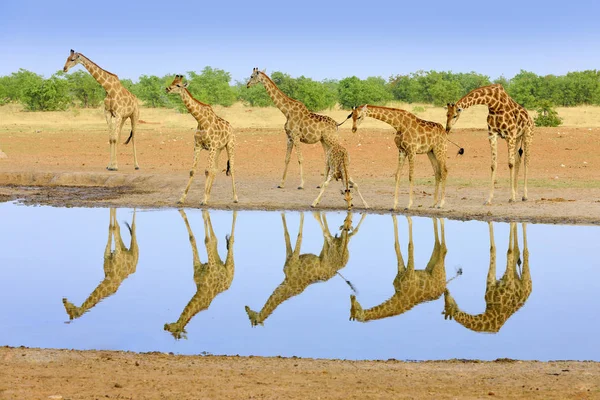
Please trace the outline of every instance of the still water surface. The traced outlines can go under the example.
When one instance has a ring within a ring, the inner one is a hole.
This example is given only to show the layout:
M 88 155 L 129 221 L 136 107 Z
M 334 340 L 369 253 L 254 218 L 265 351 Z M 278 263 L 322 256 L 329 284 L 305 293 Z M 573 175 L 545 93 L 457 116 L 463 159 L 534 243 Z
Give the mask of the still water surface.
M 4 202 L 0 207 L 0 345 L 61 348 L 175 352 L 188 355 L 200 353 L 357 359 L 389 359 L 418 360 L 460 358 L 572 359 L 600 361 L 600 310 L 600 264 L 596 251 L 600 237 L 599 227 L 469 222 L 427 218 L 352 213 L 244 212 L 187 210 L 137 211 L 130 209 L 70 209 L 20 206 Z

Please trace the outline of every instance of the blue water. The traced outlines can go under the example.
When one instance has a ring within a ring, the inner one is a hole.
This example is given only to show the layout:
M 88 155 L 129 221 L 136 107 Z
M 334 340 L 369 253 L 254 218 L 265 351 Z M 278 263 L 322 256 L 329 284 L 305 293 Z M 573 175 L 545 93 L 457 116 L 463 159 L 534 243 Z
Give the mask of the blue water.
M 502 358 L 548 360 L 567 359 L 600 361 L 600 347 L 596 345 L 600 332 L 600 263 L 594 251 L 600 238 L 600 227 L 526 224 L 532 290 L 520 309 L 508 317 L 497 333 L 484 333 L 467 329 L 455 320 L 444 320 L 444 296 L 417 305 L 402 314 L 368 322 L 350 321 L 350 295 L 354 293 L 344 279 L 350 281 L 357 291 L 356 297 L 364 309 L 380 304 L 392 296 L 398 264 L 394 247 L 394 227 L 391 215 L 366 215 L 358 231 L 347 241 L 348 261 L 339 268 L 340 275 L 308 285 L 305 290 L 278 305 L 262 324 L 253 327 L 244 306 L 259 311 L 285 277 L 286 248 L 281 212 L 237 211 L 232 252 L 236 270 L 229 288 L 214 297 L 209 307 L 193 315 L 178 339 L 164 329 L 165 324 L 175 322 L 196 292 L 192 248 L 184 220 L 177 210 L 137 211 L 135 230 L 140 255 L 130 274 L 116 285 L 116 291 L 71 320 L 62 301 L 63 297 L 79 307 L 105 278 L 104 257 L 110 219 L 110 209 L 31 207 L 2 202 L 0 216 L 0 345 L 60 348 L 174 352 L 184 354 L 204 353 L 233 355 L 290 356 L 353 359 L 396 359 L 421 360 L 459 358 L 495 359 Z M 445 220 L 445 279 L 453 278 L 459 268 L 464 273 L 446 285 L 461 310 L 475 315 L 485 310 L 486 279 L 491 258 L 488 223 Z M 207 261 L 204 219 L 208 214 L 218 240 L 218 251 L 223 262 L 227 256 L 226 235 L 231 234 L 233 212 L 212 210 L 204 216 L 200 210 L 186 210 L 202 263 Z M 433 219 L 412 217 L 415 269 L 424 269 L 434 248 Z M 324 241 L 322 230 L 313 213 L 305 213 L 301 254 L 320 254 Z M 506 269 L 510 227 L 508 223 L 494 223 L 498 280 Z M 130 246 L 130 235 L 126 222 L 132 224 L 133 209 L 117 209 L 116 214 L 125 246 Z M 408 263 L 408 219 L 397 215 L 399 243 L 404 261 Z M 332 235 L 340 235 L 347 213 L 329 212 L 324 214 Z M 301 213 L 285 212 L 292 249 L 296 243 Z M 516 226 L 520 252 L 524 252 L 522 223 Z M 362 220 L 360 213 L 352 214 L 353 228 Z

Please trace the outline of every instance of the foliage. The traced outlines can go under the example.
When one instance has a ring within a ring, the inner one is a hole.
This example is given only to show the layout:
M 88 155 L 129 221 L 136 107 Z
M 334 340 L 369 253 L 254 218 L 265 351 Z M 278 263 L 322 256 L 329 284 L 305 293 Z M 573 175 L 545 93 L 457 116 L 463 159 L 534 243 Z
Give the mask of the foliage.
M 132 93 L 142 100 L 146 106 L 154 108 L 159 107 L 167 107 L 171 106 L 170 100 L 165 91 L 165 85 L 162 79 L 153 75 L 150 76 L 142 75 L 137 83 L 132 86 Z
M 537 115 L 534 120 L 536 126 L 551 127 L 556 127 L 562 125 L 562 118 L 560 118 L 557 112 L 554 108 L 549 100 L 541 100 L 537 109 Z
M 80 70 L 64 75 L 68 84 L 70 94 L 73 98 L 81 103 L 81 107 L 85 108 L 98 107 L 103 101 L 106 95 L 104 88 L 88 73 Z
M 22 90 L 21 101 L 29 111 L 54 111 L 67 109 L 71 103 L 71 99 L 68 92 L 69 92 L 68 82 L 61 77 L 62 72 L 53 75 L 48 79 L 43 80 L 38 85 L 30 81 Z
M 416 114 L 419 113 L 425 112 L 427 110 L 422 106 L 414 106 L 412 109 L 412 113 Z
M 193 96 L 198 100 L 210 104 L 217 104 L 225 106 L 230 106 L 236 101 L 236 91 L 230 86 L 231 74 L 222 70 L 206 66 L 199 75 L 193 71 L 188 71 L 189 79 L 189 84 L 188 89 Z
M 338 101 L 342 107 L 348 109 L 361 104 L 384 104 L 393 99 L 393 95 L 384 79 L 380 77 L 369 77 L 363 81 L 355 76 L 340 80 L 338 87 Z

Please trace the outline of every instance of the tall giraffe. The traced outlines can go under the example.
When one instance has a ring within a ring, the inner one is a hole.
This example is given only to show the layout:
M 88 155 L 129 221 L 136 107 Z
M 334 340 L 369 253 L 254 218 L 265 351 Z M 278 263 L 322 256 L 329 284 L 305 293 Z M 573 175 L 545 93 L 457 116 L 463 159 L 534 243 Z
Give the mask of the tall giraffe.
M 363 214 L 356 228 L 352 229 L 352 214 L 348 212 L 339 236 L 333 237 L 330 232 L 325 214 L 313 213 L 322 230 L 324 238 L 323 247 L 319 256 L 312 254 L 300 254 L 304 219 L 304 214 L 300 213 L 300 225 L 295 247 L 292 249 L 284 212 L 281 214 L 282 218 L 286 248 L 286 260 L 284 266 L 285 279 L 273 292 L 259 313 L 246 306 L 245 308 L 252 326 L 262 325 L 265 321 L 281 303 L 301 293 L 310 285 L 314 283 L 327 281 L 337 274 L 347 264 L 349 257 L 348 247 L 349 241 L 358 231 L 367 214 Z
M 198 289 L 183 310 L 178 320 L 173 323 L 164 324 L 164 330 L 169 331 L 178 340 L 186 335 L 185 327 L 197 313 L 208 308 L 215 297 L 229 288 L 232 282 L 234 274 L 234 259 L 233 255 L 234 235 L 237 212 L 233 211 L 231 234 L 226 236 L 227 248 L 227 255 L 224 263 L 220 257 L 218 251 L 218 241 L 213 229 L 208 210 L 202 210 L 205 234 L 205 244 L 208 257 L 207 263 L 201 263 L 195 239 L 184 210 L 179 210 L 187 229 L 193 254 L 194 280 Z
M 529 264 L 529 253 L 527 245 L 526 224 L 522 223 L 523 235 L 523 263 L 520 275 L 517 271 L 517 263 L 521 268 L 521 255 L 518 243 L 517 222 L 510 222 L 509 244 L 507 254 L 507 265 L 505 273 L 500 280 L 496 280 L 496 250 L 492 222 L 488 222 L 490 239 L 490 259 L 485 296 L 486 308 L 483 313 L 475 315 L 468 314 L 461 310 L 447 289 L 445 293 L 445 306 L 443 312 L 445 319 L 454 319 L 463 326 L 474 331 L 495 333 L 499 331 L 508 319 L 524 305 L 532 291 L 532 285 Z
M 254 68 L 250 78 L 247 84 L 247 89 L 259 83 L 263 84 L 267 92 L 275 104 L 286 117 L 286 122 L 284 126 L 287 137 L 287 150 L 285 160 L 285 165 L 282 179 L 279 188 L 284 187 L 292 150 L 295 146 L 298 159 L 300 171 L 300 184 L 298 189 L 303 189 L 304 183 L 302 164 L 303 160 L 300 143 L 313 144 L 320 142 L 326 154 L 330 144 L 338 141 L 337 135 L 339 124 L 330 117 L 310 112 L 302 102 L 291 98 L 284 94 L 268 76 L 257 68 Z M 324 180 L 328 176 L 324 174 Z
M 103 299 L 116 293 L 121 284 L 128 276 L 136 271 L 139 255 L 139 251 L 136 236 L 135 210 L 134 210 L 131 227 L 126 223 L 129 229 L 131 237 L 129 249 L 126 247 L 121 237 L 120 227 L 117 221 L 115 208 L 110 208 L 110 219 L 108 233 L 108 239 L 104 254 L 104 268 L 105 278 L 94 290 L 83 303 L 79 308 L 65 298 L 62 299 L 65 309 L 71 320 L 78 318 L 93 307 Z M 112 245 L 114 239 L 115 249 L 111 251 Z
M 444 220 L 440 218 L 441 238 L 441 243 L 438 234 L 438 223 L 436 218 L 432 218 L 434 226 L 434 245 L 429 262 L 424 270 L 414 270 L 414 248 L 412 232 L 412 218 L 407 216 L 409 231 L 408 258 L 408 266 L 405 265 L 401 252 L 398 237 L 398 231 L 396 215 L 392 215 L 394 227 L 395 248 L 398 266 L 398 272 L 393 282 L 395 293 L 389 299 L 377 306 L 364 310 L 358 302 L 355 295 L 351 295 L 351 301 L 350 320 L 356 320 L 362 322 L 399 315 L 411 309 L 421 303 L 438 299 L 444 293 L 447 284 L 445 266 L 445 259 L 447 252 L 444 229 Z
M 187 185 L 179 201 L 180 205 L 184 202 L 196 171 L 201 149 L 209 150 L 208 167 L 205 172 L 206 178 L 202 205 L 207 205 L 216 174 L 221 151 L 225 149 L 228 156 L 226 174 L 231 175 L 232 181 L 233 199 L 234 203 L 238 203 L 234 175 L 234 158 L 235 136 L 232 127 L 226 120 L 216 115 L 211 106 L 195 99 L 187 89 L 188 83 L 183 83 L 181 75 L 176 75 L 170 86 L 166 88 L 166 93 L 179 93 L 190 114 L 199 122 L 194 137 L 195 141 L 194 148 L 194 159 Z
M 458 120 L 463 110 L 474 105 L 487 105 L 489 112 L 487 119 L 488 129 L 488 137 L 491 148 L 491 183 L 489 197 L 485 204 L 491 204 L 493 196 L 497 165 L 497 142 L 498 136 L 507 141 L 508 155 L 508 162 L 510 173 L 511 195 L 510 202 L 516 201 L 518 178 L 518 172 L 521 160 L 521 152 L 523 152 L 524 160 L 524 190 L 522 200 L 526 201 L 528 197 L 527 188 L 528 171 L 530 152 L 533 136 L 534 122 L 526 109 L 514 101 L 500 84 L 495 84 L 475 89 L 463 97 L 456 103 L 447 103 L 447 114 L 446 131 L 450 132 L 451 128 Z
M 135 141 L 136 135 L 136 128 L 139 117 L 138 99 L 124 87 L 119 80 L 118 76 L 103 69 L 82 54 L 70 49 L 70 54 L 67 59 L 63 69 L 65 73 L 71 68 L 78 64 L 82 64 L 102 87 L 105 89 L 107 95 L 103 102 L 105 107 L 104 114 L 109 130 L 110 156 L 110 161 L 107 169 L 113 171 L 118 170 L 117 161 L 117 142 L 120 136 L 123 125 L 128 118 L 131 120 L 131 131 L 129 137 L 124 144 L 132 142 L 135 170 L 139 169 L 137 158 Z
M 394 140 L 399 152 L 398 163 L 395 178 L 395 189 L 393 210 L 397 210 L 399 186 L 402 168 L 407 157 L 409 164 L 409 200 L 406 210 L 413 205 L 413 183 L 415 155 L 420 154 L 427 154 L 434 170 L 435 178 L 434 207 L 442 208 L 445 203 L 445 193 L 447 173 L 446 161 L 447 143 L 447 135 L 441 124 L 420 119 L 413 114 L 404 110 L 393 108 L 377 106 L 367 104 L 352 108 L 352 113 L 348 117 L 353 119 L 352 133 L 356 132 L 360 123 L 367 117 L 375 118 L 391 125 L 397 131 Z M 440 182 L 442 187 L 441 200 L 439 196 Z

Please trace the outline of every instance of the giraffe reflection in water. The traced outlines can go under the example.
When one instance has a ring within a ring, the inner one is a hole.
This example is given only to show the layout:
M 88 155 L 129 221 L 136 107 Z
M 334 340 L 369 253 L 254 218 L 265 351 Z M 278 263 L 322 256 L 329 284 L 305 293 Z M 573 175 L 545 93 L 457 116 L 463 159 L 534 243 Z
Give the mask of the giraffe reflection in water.
M 527 245 L 526 224 L 522 224 L 523 236 L 523 258 L 521 266 L 521 255 L 518 243 L 517 222 L 510 222 L 509 244 L 507 254 L 507 265 L 505 273 L 500 280 L 496 280 L 496 250 L 492 223 L 489 221 L 490 251 L 490 259 L 485 296 L 486 308 L 482 314 L 474 315 L 468 314 L 460 310 L 456 302 L 447 289 L 445 293 L 445 307 L 443 312 L 445 319 L 453 319 L 465 327 L 474 331 L 493 333 L 498 332 L 508 319 L 524 305 L 532 290 L 532 285 L 529 264 L 529 253 Z M 519 275 L 517 264 L 521 270 Z
M 218 241 L 213 229 L 209 212 L 203 209 L 202 214 L 204 222 L 205 242 L 208 260 L 205 264 L 200 261 L 195 238 L 184 210 L 179 210 L 188 232 L 193 255 L 194 279 L 197 289 L 195 293 L 183 310 L 178 320 L 164 325 L 164 330 L 169 331 L 176 339 L 185 338 L 185 327 L 197 313 L 208 308 L 215 297 L 230 288 L 234 274 L 234 234 L 237 212 L 233 210 L 231 233 L 225 237 L 226 241 L 227 255 L 224 263 L 220 257 L 218 251 Z
M 414 248 L 412 230 L 412 218 L 407 215 L 409 240 L 408 247 L 408 265 L 405 264 L 400 248 L 398 236 L 398 227 L 396 215 L 392 215 L 394 229 L 395 249 L 397 257 L 398 272 L 393 282 L 395 293 L 387 301 L 369 309 L 363 309 L 357 300 L 355 295 L 351 295 L 351 301 L 350 320 L 355 320 L 363 322 L 399 315 L 411 309 L 421 303 L 438 299 L 445 292 L 448 281 L 446 281 L 445 260 L 447 249 L 445 241 L 444 220 L 440 218 L 441 242 L 439 236 L 437 218 L 432 218 L 435 242 L 429 262 L 424 270 L 415 270 L 414 259 Z
M 93 291 L 80 307 L 75 306 L 65 298 L 62 299 L 65 309 L 71 320 L 78 318 L 93 307 L 103 299 L 115 293 L 119 288 L 121 284 L 128 276 L 136 271 L 139 255 L 139 250 L 136 238 L 136 214 L 134 209 L 131 226 L 126 222 L 128 228 L 130 232 L 131 239 L 129 248 L 126 247 L 122 240 L 120 227 L 117 221 L 116 212 L 116 208 L 110 208 L 110 219 L 108 233 L 108 239 L 104 254 L 104 268 L 105 278 Z M 111 251 L 114 238 L 115 249 Z
M 281 303 L 301 293 L 310 285 L 314 283 L 327 281 L 337 274 L 347 263 L 349 258 L 348 245 L 350 239 L 357 233 L 367 214 L 362 214 L 361 218 L 356 227 L 352 229 L 352 213 L 349 212 L 340 228 L 340 235 L 331 236 L 325 213 L 312 213 L 321 228 L 324 238 L 323 247 L 319 255 L 311 254 L 300 254 L 304 219 L 304 213 L 300 213 L 300 220 L 298 236 L 294 248 L 292 248 L 286 222 L 285 214 L 281 213 L 284 232 L 284 237 L 286 245 L 286 259 L 284 267 L 285 279 L 274 291 L 265 304 L 260 312 L 255 312 L 247 306 L 245 308 L 252 326 L 262 325 L 265 321 Z

